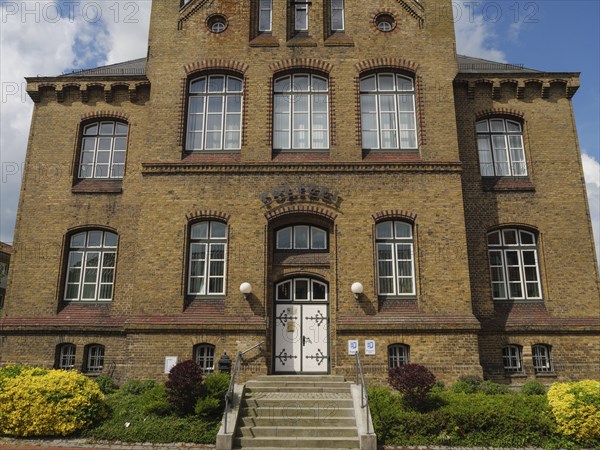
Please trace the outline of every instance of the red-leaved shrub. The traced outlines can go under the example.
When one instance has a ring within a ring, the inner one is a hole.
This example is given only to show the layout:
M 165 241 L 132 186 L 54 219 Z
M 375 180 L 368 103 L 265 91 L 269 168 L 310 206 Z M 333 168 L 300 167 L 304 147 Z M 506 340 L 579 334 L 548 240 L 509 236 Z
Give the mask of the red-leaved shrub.
M 403 394 L 403 399 L 407 406 L 419 409 L 423 405 L 427 395 L 435 384 L 436 380 L 432 372 L 422 365 L 416 364 L 408 364 L 389 369 L 388 375 L 388 381 L 391 386 Z
M 166 383 L 166 390 L 169 402 L 180 415 L 186 415 L 193 412 L 196 402 L 200 398 L 202 391 L 202 369 L 194 360 L 186 360 L 174 366 L 171 370 L 168 376 L 168 380 Z

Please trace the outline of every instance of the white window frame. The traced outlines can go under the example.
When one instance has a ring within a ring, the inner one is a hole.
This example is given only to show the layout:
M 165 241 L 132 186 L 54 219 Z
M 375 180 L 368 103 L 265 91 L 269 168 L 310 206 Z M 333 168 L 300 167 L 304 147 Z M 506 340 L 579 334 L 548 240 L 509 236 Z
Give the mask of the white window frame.
M 296 250 L 319 251 L 324 252 L 328 250 L 328 232 L 326 229 L 316 226 L 305 224 L 298 224 L 281 228 L 276 231 L 276 250 Z M 296 237 L 297 231 L 302 228 L 307 228 L 307 247 L 298 247 Z M 280 235 L 290 230 L 292 238 L 289 247 L 284 247 L 280 245 Z M 324 241 L 325 247 L 315 247 L 313 241 L 313 237 L 316 232 L 323 233 L 325 237 Z
M 499 118 L 490 118 L 476 122 L 477 145 L 480 165 L 480 173 L 482 177 L 524 177 L 528 176 L 523 137 L 523 128 L 521 123 L 514 120 Z
M 304 32 L 308 31 L 309 27 L 309 1 L 304 1 L 292 0 L 294 8 L 294 30 L 297 32 Z M 305 17 L 303 23 L 299 23 L 298 15 L 300 11 L 304 11 Z
M 519 228 L 504 228 L 488 233 L 488 253 L 492 294 L 493 300 L 541 300 L 543 296 L 540 275 L 539 261 L 537 247 L 537 236 L 533 233 Z M 511 285 L 521 290 L 521 295 L 517 295 L 511 292 Z M 534 264 L 526 264 L 527 255 L 533 256 Z M 528 287 L 537 290 L 537 295 L 529 294 Z M 515 240 L 506 238 L 514 232 Z M 509 260 L 516 258 L 516 264 L 509 264 Z M 533 243 L 523 243 L 528 240 Z
M 75 367 L 76 347 L 74 344 L 67 343 L 59 345 L 57 357 L 57 369 L 64 370 L 73 370 Z
M 536 344 L 532 346 L 532 358 L 534 370 L 537 373 L 549 373 L 553 372 L 553 369 L 551 355 L 551 347 L 546 344 Z
M 187 294 L 191 296 L 205 296 L 224 295 L 226 291 L 227 258 L 228 228 L 226 223 L 217 221 L 202 221 L 191 224 L 188 250 L 189 254 L 188 263 Z M 193 237 L 194 229 L 196 227 L 200 228 L 201 224 L 206 224 L 207 228 L 207 235 L 197 238 Z M 203 279 L 202 288 L 198 291 L 193 290 L 192 279 Z M 204 262 L 204 266 L 199 275 L 194 275 L 194 263 L 200 264 L 200 262 Z M 221 280 L 221 289 L 217 289 L 211 288 L 211 280 Z M 224 227 L 224 236 L 219 236 L 216 231 L 213 234 L 214 226 Z M 218 267 L 222 262 L 222 270 L 216 274 L 211 272 L 211 267 Z M 212 252 L 220 252 L 219 247 L 222 247 L 222 258 L 217 258 L 218 253 Z M 201 256 L 200 258 L 194 258 L 195 253 Z
M 514 373 L 517 372 L 522 372 L 523 368 L 522 363 L 522 350 L 521 346 L 511 344 L 506 346 L 502 348 L 503 366 L 505 371 Z
M 413 297 L 416 296 L 416 278 L 415 274 L 416 268 L 414 250 L 414 234 L 413 225 L 409 222 L 398 220 L 390 220 L 376 224 L 376 259 L 377 263 L 378 295 L 383 296 Z M 400 262 L 409 262 L 411 269 L 411 275 L 399 274 L 398 266 Z M 410 228 L 410 236 L 406 237 L 397 235 L 397 224 L 401 224 Z M 410 279 L 410 292 L 400 292 L 400 280 Z M 398 259 L 398 253 L 401 248 L 408 248 L 410 252 L 410 259 Z M 379 234 L 385 224 L 391 224 L 392 230 L 392 234 L 390 237 Z M 392 279 L 392 292 L 383 292 L 382 281 Z M 391 259 L 383 259 L 380 254 L 380 249 L 391 248 Z M 382 274 L 381 268 L 382 263 L 392 263 L 392 267 L 391 273 Z
M 278 150 L 328 150 L 330 137 L 329 108 L 329 80 L 325 77 L 308 73 L 298 73 L 280 77 L 275 80 L 273 97 L 273 149 Z M 298 119 L 303 116 L 307 116 L 306 129 L 295 125 Z M 307 97 L 307 111 L 300 110 L 299 106 L 301 97 Z M 308 77 L 308 86 L 306 90 L 300 90 L 303 83 L 298 80 Z M 318 117 L 324 115 L 326 123 L 320 123 L 319 128 L 315 126 Z M 306 133 L 306 143 L 301 145 L 298 133 Z M 324 100 L 325 106 L 324 111 L 315 110 L 316 105 L 320 105 Z M 317 138 L 317 133 L 323 133 L 323 138 L 321 144 Z M 279 145 L 278 135 L 282 140 L 286 140 L 285 144 Z M 282 109 L 281 105 L 287 107 Z
M 98 373 L 102 372 L 104 366 L 105 350 L 105 346 L 98 344 L 92 344 L 87 346 L 86 351 L 86 372 L 91 373 Z
M 114 285 L 116 270 L 116 265 L 118 241 L 118 234 L 103 230 L 92 229 L 70 235 L 63 301 L 68 302 L 107 302 L 112 301 L 114 294 Z M 92 296 L 84 296 L 87 288 L 93 286 L 94 292 Z M 69 287 L 77 288 L 77 295 L 69 297 Z M 111 291 L 109 296 L 103 296 L 107 289 Z M 100 235 L 99 245 L 94 237 Z M 95 256 L 97 261 L 93 266 Z
M 198 344 L 194 346 L 194 360 L 202 369 L 203 373 L 209 374 L 214 372 L 215 358 L 215 346 L 211 344 L 204 343 L 202 344 Z
M 272 32 L 272 21 L 273 7 L 272 0 L 258 0 L 259 4 L 258 24 L 258 28 L 259 32 Z M 264 21 L 265 16 L 268 16 L 268 24 L 269 22 L 268 28 L 262 26 Z
M 78 174 L 78 179 L 121 179 L 124 177 L 125 165 L 128 137 L 128 124 L 124 122 L 109 120 L 103 120 L 87 124 L 83 128 L 80 146 L 80 152 Z M 111 127 L 113 131 L 102 130 L 107 127 Z M 106 171 L 106 174 L 100 173 L 101 169 Z
M 221 73 L 201 76 L 190 81 L 188 89 L 188 105 L 186 129 L 186 152 L 193 152 L 207 151 L 209 152 L 236 151 L 241 149 L 243 118 L 244 79 L 236 76 Z M 209 146 L 208 135 L 215 135 L 218 139 L 218 145 Z M 218 128 L 210 129 L 209 119 L 214 119 Z M 231 134 L 233 143 L 228 143 L 227 134 Z M 211 107 L 218 107 L 219 111 L 211 111 Z M 198 108 L 194 107 L 195 103 L 199 103 Z M 236 88 L 239 82 L 240 90 Z M 237 119 L 238 124 L 234 125 Z M 232 107 L 232 111 L 227 110 Z
M 362 146 L 364 150 L 418 150 L 418 128 L 416 111 L 415 88 L 415 83 L 413 78 L 400 74 L 383 72 L 361 77 L 360 84 Z M 393 81 L 393 88 L 389 89 L 382 85 L 384 79 L 389 79 L 390 76 Z M 392 101 L 393 107 L 383 110 L 384 99 Z M 367 99 L 374 99 L 374 110 L 368 110 Z M 366 144 L 369 140 L 368 136 L 376 136 L 375 144 Z M 403 124 L 401 117 L 408 119 L 408 124 Z M 374 81 L 374 88 L 367 86 Z M 383 139 L 387 134 L 391 139 Z M 383 122 L 389 122 L 385 128 Z M 370 127 L 368 122 L 373 122 Z
M 404 365 L 410 364 L 410 346 L 403 344 L 390 344 L 388 347 L 388 368 L 392 368 L 397 367 Z
M 329 301 L 328 296 L 328 284 L 312 278 L 293 278 L 277 283 L 275 287 L 275 293 L 276 301 L 281 302 L 322 302 L 324 303 Z M 296 298 L 296 287 L 298 283 L 307 283 L 307 298 Z M 325 298 L 314 299 L 315 285 L 317 285 L 324 289 L 325 294 Z M 280 288 L 288 285 L 289 298 L 287 298 L 280 296 Z
M 344 31 L 345 27 L 345 15 L 344 0 L 330 0 L 330 23 L 331 31 Z M 334 11 L 339 11 L 341 15 L 341 24 L 334 24 Z

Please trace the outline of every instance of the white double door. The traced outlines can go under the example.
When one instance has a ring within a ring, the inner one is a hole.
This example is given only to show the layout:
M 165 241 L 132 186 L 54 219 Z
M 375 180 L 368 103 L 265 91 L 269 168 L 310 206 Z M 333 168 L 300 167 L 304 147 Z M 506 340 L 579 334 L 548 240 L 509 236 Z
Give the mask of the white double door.
M 329 326 L 328 303 L 303 303 L 276 303 L 274 322 L 274 373 L 327 373 L 329 366 L 329 341 L 328 336 Z

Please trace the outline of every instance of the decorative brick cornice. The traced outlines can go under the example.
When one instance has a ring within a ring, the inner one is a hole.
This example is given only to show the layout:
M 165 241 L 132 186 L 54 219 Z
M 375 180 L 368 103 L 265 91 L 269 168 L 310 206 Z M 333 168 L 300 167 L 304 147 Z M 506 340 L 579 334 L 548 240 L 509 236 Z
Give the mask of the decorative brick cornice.
M 523 119 L 525 114 L 522 111 L 511 108 L 490 108 L 477 112 L 475 116 L 476 120 L 480 120 L 486 118 L 497 116 L 509 116 L 520 119 Z
M 506 96 L 507 92 L 501 93 L 502 88 L 508 85 L 514 86 L 512 98 L 522 99 L 526 97 L 549 98 L 552 90 L 554 96 L 558 95 L 569 99 L 573 97 L 577 91 L 580 85 L 579 78 L 579 74 L 571 73 L 539 73 L 536 78 L 526 78 L 517 72 L 509 74 L 512 78 L 503 78 L 504 74 L 459 73 L 454 81 L 455 86 L 466 85 L 469 99 L 473 99 L 477 88 L 484 86 L 489 90 L 488 95 L 495 99 L 499 98 L 501 95 Z M 530 77 L 533 75 L 527 72 L 526 76 Z
M 118 111 L 104 110 L 100 110 L 96 111 L 90 112 L 81 115 L 81 121 L 85 121 L 93 119 L 110 118 L 127 121 L 128 123 L 129 119 L 127 114 L 123 112 Z
M 180 12 L 180 18 L 178 22 L 178 30 L 183 30 L 183 24 L 211 0 L 192 0 L 185 5 Z
M 329 74 L 333 68 L 332 64 L 323 60 L 312 58 L 293 58 L 295 59 L 290 59 L 279 61 L 270 65 L 269 69 L 275 74 L 285 71 L 298 69 L 317 70 Z
M 417 214 L 402 210 L 396 210 L 398 209 L 393 210 L 383 210 L 373 214 L 372 215 L 373 220 L 377 223 L 380 222 L 393 219 L 400 219 L 410 221 L 411 223 L 415 223 Z
M 89 100 L 91 91 L 98 90 L 100 94 L 104 96 L 104 100 L 109 103 L 113 101 L 114 92 L 119 89 L 125 89 L 129 94 L 129 101 L 136 102 L 139 98 L 141 93 L 146 88 L 150 88 L 150 82 L 143 76 L 130 78 L 116 77 L 108 77 L 102 80 L 92 79 L 78 79 L 53 77 L 52 81 L 44 81 L 47 79 L 28 79 L 27 92 L 35 103 L 40 102 L 42 93 L 49 91 L 53 91 L 54 95 L 50 94 L 48 98 L 51 101 L 63 102 L 66 98 L 66 93 L 76 94 L 70 99 L 87 103 Z
M 305 214 L 316 215 L 329 220 L 333 222 L 337 218 L 338 214 L 334 211 L 321 205 L 301 204 L 296 204 L 292 205 L 288 205 L 280 206 L 266 212 L 264 217 L 269 221 L 291 214 Z
M 424 10 L 423 6 L 419 3 L 413 0 L 405 1 L 407 0 L 396 0 L 411 16 L 418 20 L 420 28 L 424 28 L 424 20 L 423 16 Z
M 185 214 L 187 221 L 196 221 L 199 219 L 214 219 L 221 220 L 227 223 L 230 219 L 231 215 L 220 211 L 208 210 L 196 210 Z
M 245 74 L 249 67 L 249 65 L 235 60 L 213 59 L 207 59 L 209 60 L 198 61 L 184 66 L 184 70 L 188 76 L 203 71 L 213 69 L 219 69 L 230 70 L 241 74 Z
M 405 70 L 415 73 L 419 70 L 419 65 L 412 61 L 402 58 L 383 57 L 379 58 L 375 58 L 362 61 L 354 66 L 357 71 L 362 74 L 363 73 L 372 70 L 376 70 L 386 68 Z

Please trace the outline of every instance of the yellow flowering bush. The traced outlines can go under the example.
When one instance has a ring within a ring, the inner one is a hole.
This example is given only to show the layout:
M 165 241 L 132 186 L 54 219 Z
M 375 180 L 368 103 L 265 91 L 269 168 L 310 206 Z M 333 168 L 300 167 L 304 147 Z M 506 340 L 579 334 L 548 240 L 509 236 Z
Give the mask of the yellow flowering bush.
M 96 420 L 105 416 L 104 396 L 94 381 L 77 372 L 61 370 L 48 370 L 23 366 L 13 366 L 0 370 L 0 435 L 21 436 L 37 436 L 68 435 L 83 428 Z
M 600 438 L 600 381 L 588 380 L 579 382 L 559 383 L 553 384 L 548 391 L 547 396 L 549 404 L 558 426 L 558 430 L 565 435 L 574 437 L 578 439 L 585 440 L 596 439 Z

